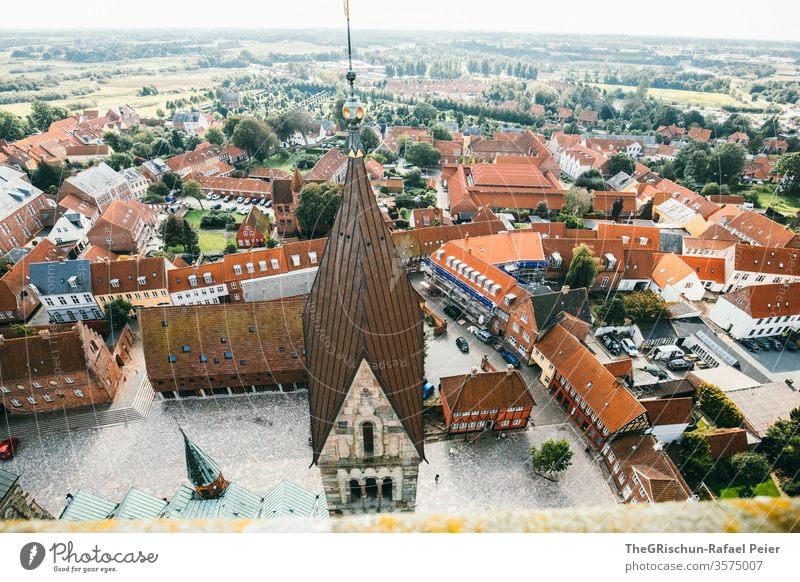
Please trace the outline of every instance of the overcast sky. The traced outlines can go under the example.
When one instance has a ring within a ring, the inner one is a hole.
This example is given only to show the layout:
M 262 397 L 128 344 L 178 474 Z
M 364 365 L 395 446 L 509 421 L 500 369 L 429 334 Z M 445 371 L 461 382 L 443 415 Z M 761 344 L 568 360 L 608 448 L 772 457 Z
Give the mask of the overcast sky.
M 800 41 L 800 2 L 792 0 L 454 0 L 351 0 L 351 15 L 353 28 L 371 28 L 443 30 L 471 30 L 592 33 L 731 38 L 754 38 Z M 137 0 L 122 2 L 110 0 L 79 0 L 75 2 L 60 0 L 35 0 L 31 2 L 3 2 L 0 30 L 19 30 L 23 28 L 250 28 L 306 28 L 343 26 L 343 0 L 241 0 L 230 2 L 202 0 Z

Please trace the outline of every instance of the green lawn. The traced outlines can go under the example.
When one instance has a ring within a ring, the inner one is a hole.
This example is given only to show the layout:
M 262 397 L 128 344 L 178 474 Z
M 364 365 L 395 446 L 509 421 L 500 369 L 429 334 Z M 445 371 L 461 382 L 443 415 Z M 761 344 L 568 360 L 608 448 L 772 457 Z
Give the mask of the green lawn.
M 766 208 L 770 207 L 787 216 L 793 216 L 800 211 L 800 199 L 775 193 L 761 192 L 758 199 L 761 207 Z
M 779 497 L 780 493 L 771 478 L 753 487 L 753 491 L 756 496 L 762 496 Z M 724 499 L 737 498 L 742 497 L 742 493 L 749 487 L 746 485 L 741 485 L 737 486 L 727 487 L 721 489 L 719 497 Z
M 184 219 L 191 223 L 198 232 L 200 250 L 204 252 L 214 251 L 218 252 L 223 251 L 228 241 L 225 234 L 229 234 L 232 241 L 235 237 L 235 232 L 222 230 L 209 230 L 201 229 L 199 225 L 201 220 L 204 215 L 210 214 L 209 210 L 202 211 L 196 209 L 188 211 L 184 216 Z M 183 252 L 182 244 L 170 249 L 174 252 L 179 253 Z

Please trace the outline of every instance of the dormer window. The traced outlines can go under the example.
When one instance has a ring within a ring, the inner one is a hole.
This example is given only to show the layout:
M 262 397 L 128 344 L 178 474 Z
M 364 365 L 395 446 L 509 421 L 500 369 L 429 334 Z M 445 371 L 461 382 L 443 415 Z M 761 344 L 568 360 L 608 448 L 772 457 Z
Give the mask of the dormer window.
M 300 256 L 295 254 L 296 255 L 292 255 L 291 258 L 293 266 L 297 267 L 300 266 Z
M 249 274 L 253 274 L 255 271 L 253 263 L 246 263 L 245 268 L 246 266 L 247 271 Z
M 119 279 L 115 278 L 116 279 L 111 279 L 110 282 L 111 287 L 115 288 L 119 288 L 120 286 L 120 284 Z
M 639 244 L 644 246 L 645 245 L 647 244 L 649 239 L 646 237 L 639 237 Z
M 626 235 L 624 235 L 621 237 L 623 244 L 627 245 L 629 243 L 630 239 L 630 237 Z
M 205 272 L 203 275 L 204 281 L 207 283 L 211 283 L 213 282 L 213 278 L 212 273 L 208 272 Z
M 193 274 L 189 275 L 187 279 L 191 287 L 195 287 L 198 285 L 197 276 Z
M 137 278 L 137 283 L 140 285 L 146 285 L 147 281 L 145 276 L 140 276 L 138 277 Z
M 279 263 L 278 259 L 273 258 L 272 260 L 271 258 L 271 263 L 272 269 L 277 270 L 279 269 Z
M 262 260 L 261 259 L 258 263 L 259 267 L 259 270 L 263 272 L 263 271 L 267 271 L 267 265 L 266 261 Z
M 240 275 L 243 273 L 241 265 L 236 264 L 234 265 L 233 266 L 233 270 L 235 275 Z
M 313 264 L 317 264 L 317 256 L 316 252 L 312 252 L 314 251 L 308 253 L 310 263 Z
M 560 253 L 554 251 L 551 255 L 550 261 L 553 268 L 561 268 L 563 261 L 562 257 L 561 257 Z

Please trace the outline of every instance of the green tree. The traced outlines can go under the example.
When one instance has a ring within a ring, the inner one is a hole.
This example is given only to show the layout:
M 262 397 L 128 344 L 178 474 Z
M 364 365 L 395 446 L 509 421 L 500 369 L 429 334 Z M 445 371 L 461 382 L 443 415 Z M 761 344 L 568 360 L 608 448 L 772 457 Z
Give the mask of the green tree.
M 35 100 L 31 106 L 31 111 L 28 115 L 27 119 L 30 126 L 43 132 L 47 131 L 52 123 L 69 117 L 69 113 L 65 108 L 52 106 L 43 101 Z
M 224 135 L 219 129 L 211 127 L 206 133 L 206 138 L 208 142 L 221 147 L 224 143 L 225 139 Z
M 613 176 L 620 172 L 624 172 L 629 175 L 633 174 L 635 166 L 634 160 L 628 155 L 621 153 L 614 153 L 609 159 L 609 174 Z
M 134 165 L 132 156 L 127 153 L 116 153 L 116 152 L 108 157 L 105 163 L 116 171 L 132 167 Z
M 624 324 L 626 315 L 624 302 L 621 296 L 615 295 L 604 304 L 600 314 L 600 319 L 606 323 L 604 324 L 616 326 Z
M 168 171 L 162 177 L 161 182 L 167 187 L 170 192 L 175 191 L 180 191 L 182 188 L 182 181 L 180 176 L 174 172 Z
M 692 140 L 686 146 L 680 149 L 673 164 L 674 169 L 676 176 L 680 179 L 689 178 L 693 181 L 704 182 L 708 180 L 712 158 L 712 154 L 711 147 L 705 142 L 697 140 Z
M 242 118 L 238 116 L 231 116 L 226 119 L 222 130 L 225 136 L 229 139 L 231 139 L 238 124 Z
M 573 288 L 591 288 L 599 271 L 601 260 L 594 255 L 594 251 L 586 244 L 580 244 L 575 247 L 570 265 L 565 278 L 565 284 Z
M 639 218 L 643 220 L 652 220 L 653 199 L 651 198 L 640 208 L 639 213 Z
M 10 142 L 16 141 L 24 138 L 30 133 L 27 121 L 21 117 L 5 111 L 0 111 L 0 139 Z
M 591 169 L 579 175 L 575 182 L 575 187 L 583 189 L 604 191 L 608 189 L 600 171 L 596 169 Z
M 695 490 L 714 468 L 714 462 L 710 454 L 710 448 L 706 439 L 701 433 L 694 431 L 685 433 L 681 441 L 670 447 L 670 452 L 675 458 L 676 464 L 690 486 Z
M 734 183 L 738 182 L 738 178 L 745 166 L 746 161 L 747 151 L 743 145 L 735 143 L 726 143 L 715 148 L 711 162 L 709 177 L 713 176 L 719 184 L 723 184 Z
M 778 190 L 782 193 L 792 196 L 800 196 L 800 151 L 783 155 L 778 161 L 775 167 L 775 173 L 782 177 L 778 186 Z
M 744 416 L 732 400 L 718 387 L 714 385 L 706 383 L 702 383 L 698 388 L 699 406 L 704 415 L 718 426 L 725 428 L 736 428 L 741 427 L 744 421 Z
M 735 473 L 734 480 L 751 485 L 756 485 L 764 481 L 769 476 L 770 470 L 770 464 L 766 457 L 762 454 L 750 452 L 741 452 L 732 456 L 730 460 L 730 464 Z
M 295 213 L 299 224 L 305 235 L 311 238 L 323 236 L 330 230 L 341 203 L 341 186 L 333 183 L 325 183 L 321 184 L 306 184 L 301 191 L 298 206 Z
M 183 237 L 183 229 L 182 220 L 173 214 L 170 213 L 166 219 L 159 225 L 159 234 L 163 241 L 165 250 L 178 245 L 182 243 Z
M 549 211 L 546 202 L 543 201 L 538 204 L 534 212 L 538 216 L 543 219 L 546 219 L 549 215 Z
M 237 252 L 238 248 L 236 244 L 232 241 L 227 243 L 224 249 L 224 254 L 233 254 Z
M 452 141 L 453 137 L 449 130 L 445 126 L 441 124 L 436 124 L 431 128 L 431 132 L 433 139 L 447 141 Z
M 166 197 L 170 193 L 170 189 L 162 182 L 158 182 L 149 185 L 147 189 L 148 195 L 153 195 L 162 197 Z
M 18 323 L 12 323 L 10 326 L 11 330 L 14 334 L 15 337 L 31 337 L 37 335 L 37 330 L 31 327 L 24 324 Z
M 425 142 L 412 142 L 406 145 L 405 158 L 408 163 L 421 167 L 432 167 L 438 165 L 440 158 L 440 152 L 430 144 Z
M 789 420 L 779 419 L 768 428 L 767 433 L 759 446 L 759 451 L 766 455 L 770 462 L 777 468 L 787 475 L 797 480 L 800 473 L 800 421 L 791 419 Z
M 198 200 L 201 210 L 204 210 L 202 201 L 205 197 L 201 185 L 197 181 L 189 180 L 190 181 L 183 182 L 181 190 L 181 197 L 186 198 L 193 198 Z
M 360 139 L 364 152 L 372 152 L 379 144 L 379 137 L 373 128 L 365 126 L 360 130 Z
M 414 109 L 413 116 L 423 125 L 427 125 L 436 118 L 438 113 L 435 107 L 425 102 L 418 104 Z
M 239 120 L 232 137 L 233 144 L 246 151 L 250 157 L 254 158 L 261 161 L 269 157 L 271 151 L 278 143 L 278 137 L 263 121 L 250 117 Z
M 570 213 L 562 212 L 555 218 L 555 222 L 564 222 L 566 227 L 570 229 L 581 229 L 585 226 L 582 218 Z
M 622 198 L 618 196 L 614 201 L 612 205 L 611 214 L 612 219 L 618 220 L 621 214 L 624 207 L 624 203 Z
M 572 187 L 564 194 L 564 203 L 562 212 L 580 217 L 583 217 L 589 210 L 591 206 L 591 194 L 584 188 Z
M 199 240 L 199 236 L 196 230 L 188 220 L 183 220 L 181 226 L 181 241 L 183 245 L 185 253 L 189 255 L 194 260 L 200 253 Z
M 42 162 L 37 167 L 31 174 L 31 180 L 32 184 L 43 191 L 47 191 L 53 188 L 57 190 L 61 185 L 64 179 L 68 178 L 71 174 L 70 169 L 64 164 L 59 163 L 53 164 Z
M 553 480 L 553 476 L 566 470 L 572 463 L 573 452 L 570 448 L 568 441 L 564 439 L 556 440 L 554 439 L 543 442 L 540 449 L 535 446 L 531 446 L 531 459 L 533 470 L 537 475 Z
M 639 322 L 647 322 L 669 317 L 670 313 L 669 308 L 663 298 L 651 290 L 639 291 L 628 294 L 624 298 L 625 311 L 627 316 L 634 321 Z
M 705 196 L 712 195 L 716 195 L 720 194 L 720 187 L 718 183 L 714 182 L 708 182 L 702 187 L 701 194 Z
M 133 307 L 131 303 L 121 298 L 116 298 L 106 303 L 104 307 L 106 319 L 113 330 L 114 329 L 120 329 L 126 325 L 130 320 Z

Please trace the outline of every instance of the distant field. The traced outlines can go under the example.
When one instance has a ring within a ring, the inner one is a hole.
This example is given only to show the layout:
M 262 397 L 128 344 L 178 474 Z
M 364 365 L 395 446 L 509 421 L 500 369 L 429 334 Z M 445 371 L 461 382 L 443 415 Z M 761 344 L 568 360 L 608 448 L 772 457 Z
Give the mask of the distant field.
M 648 90 L 648 95 L 664 101 L 693 105 L 713 107 L 720 107 L 724 105 L 744 106 L 748 104 L 733 98 L 729 95 L 721 93 L 710 93 L 694 91 L 688 91 L 669 89 L 660 89 L 652 88 Z M 635 87 L 590 83 L 599 88 L 614 91 L 621 88 L 627 91 L 634 91 Z

